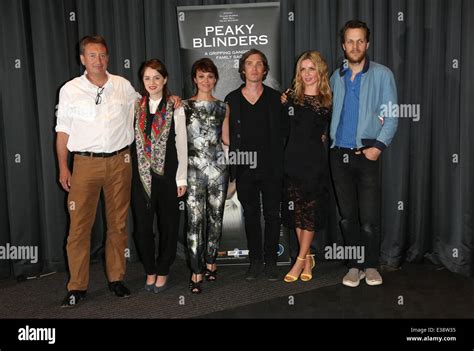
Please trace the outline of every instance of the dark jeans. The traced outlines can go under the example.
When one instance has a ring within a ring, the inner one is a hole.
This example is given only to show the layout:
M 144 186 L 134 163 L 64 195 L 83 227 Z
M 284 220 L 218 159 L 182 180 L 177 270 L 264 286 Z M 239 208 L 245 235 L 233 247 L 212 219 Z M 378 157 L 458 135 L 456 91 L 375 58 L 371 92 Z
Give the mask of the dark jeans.
M 147 204 L 143 188 L 137 173 L 134 177 L 132 184 L 132 206 L 135 222 L 134 234 L 138 251 L 145 270 L 146 274 L 151 275 L 155 274 L 164 276 L 168 275 L 170 267 L 174 261 L 176 256 L 178 236 L 179 216 L 177 189 L 176 180 L 163 177 L 157 177 L 153 176 L 152 183 L 152 191 L 151 202 Z M 155 258 L 155 235 L 153 231 L 154 216 L 156 212 L 159 235 L 159 249 L 158 256 Z
M 282 186 L 282 178 L 272 178 L 265 175 L 257 170 L 245 169 L 238 173 L 236 183 L 238 198 L 242 205 L 244 213 L 245 227 L 249 252 L 249 257 L 251 262 L 260 261 L 264 259 L 267 264 L 276 264 L 281 222 L 280 217 L 280 209 Z M 265 225 L 263 251 L 262 244 L 261 211 L 262 205 L 261 197 L 263 201 L 263 214 Z
M 377 268 L 379 263 L 380 243 L 380 187 L 379 160 L 375 161 L 368 160 L 363 153 L 356 154 L 354 150 L 334 147 L 330 153 L 330 159 L 332 175 L 338 205 L 342 219 L 340 223 L 346 246 L 354 247 L 364 247 L 364 262 L 359 262 L 353 257 L 348 257 L 348 268 Z

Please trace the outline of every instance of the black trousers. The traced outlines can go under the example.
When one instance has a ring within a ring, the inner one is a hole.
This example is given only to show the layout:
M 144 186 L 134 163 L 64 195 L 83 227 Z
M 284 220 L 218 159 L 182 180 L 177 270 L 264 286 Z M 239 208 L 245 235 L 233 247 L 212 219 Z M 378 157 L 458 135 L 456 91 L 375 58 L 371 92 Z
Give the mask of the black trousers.
M 348 267 L 361 269 L 378 267 L 380 250 L 380 196 L 381 190 L 379 168 L 380 159 L 376 161 L 368 160 L 363 153 L 356 154 L 354 150 L 336 147 L 330 150 L 330 159 L 332 175 L 338 205 L 342 219 L 340 224 L 345 242 L 345 246 L 364 248 L 364 262 L 353 257 L 347 257 Z
M 168 275 L 170 267 L 176 258 L 179 222 L 179 215 L 177 191 L 177 185 L 175 179 L 171 179 L 164 177 L 152 176 L 152 188 L 151 201 L 147 203 L 143 187 L 137 173 L 134 173 L 132 184 L 132 208 L 134 213 L 135 225 L 134 233 L 136 245 L 147 275 Z M 158 255 L 156 256 L 155 235 L 153 231 L 154 216 L 156 212 L 159 235 L 159 244 Z
M 265 260 L 266 264 L 275 264 L 277 260 L 277 254 L 280 232 L 280 209 L 282 186 L 282 181 L 281 177 L 273 178 L 266 176 L 258 170 L 247 169 L 238 172 L 236 182 L 237 194 L 243 208 L 246 234 L 249 252 L 250 262 L 261 261 Z M 264 237 L 264 245 L 262 241 L 261 210 L 263 203 L 263 215 L 265 224 Z

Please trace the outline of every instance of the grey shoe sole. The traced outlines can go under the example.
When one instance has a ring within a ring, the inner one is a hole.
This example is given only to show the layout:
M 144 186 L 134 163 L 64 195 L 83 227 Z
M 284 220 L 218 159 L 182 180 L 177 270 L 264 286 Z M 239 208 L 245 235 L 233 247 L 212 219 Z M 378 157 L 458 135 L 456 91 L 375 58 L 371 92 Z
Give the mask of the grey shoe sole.
M 383 282 L 382 279 L 378 280 L 368 280 L 366 276 L 365 280 L 367 285 L 371 286 L 375 286 L 382 285 Z
M 361 280 L 365 278 L 365 273 L 363 272 L 361 272 L 359 276 L 359 280 L 355 281 L 347 280 L 343 279 L 342 283 L 344 286 L 353 287 L 358 287 L 360 283 L 360 279 Z

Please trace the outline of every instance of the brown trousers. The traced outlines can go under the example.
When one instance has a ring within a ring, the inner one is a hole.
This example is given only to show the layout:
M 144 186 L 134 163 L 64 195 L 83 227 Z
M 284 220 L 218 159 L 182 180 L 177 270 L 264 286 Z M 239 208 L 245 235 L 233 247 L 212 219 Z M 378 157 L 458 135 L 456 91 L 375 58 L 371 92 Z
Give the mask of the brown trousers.
M 70 228 L 66 246 L 70 275 L 70 279 L 67 286 L 67 290 L 87 290 L 89 281 L 90 248 L 91 240 L 91 230 L 96 217 L 97 206 L 101 191 L 103 190 L 105 202 L 107 228 L 105 252 L 107 277 L 109 282 L 119 281 L 123 279 L 125 271 L 125 251 L 128 240 L 126 224 L 131 192 L 131 163 L 130 152 L 128 149 L 116 155 L 108 158 L 74 155 L 74 164 L 68 201 L 68 209 L 70 216 Z

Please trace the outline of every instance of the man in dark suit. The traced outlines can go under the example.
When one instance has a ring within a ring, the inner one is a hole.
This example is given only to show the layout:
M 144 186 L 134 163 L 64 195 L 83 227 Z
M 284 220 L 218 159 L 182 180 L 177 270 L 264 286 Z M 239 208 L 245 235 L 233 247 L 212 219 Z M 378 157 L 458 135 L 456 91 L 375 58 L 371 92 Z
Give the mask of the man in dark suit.
M 269 70 L 267 58 L 261 51 L 252 48 L 241 57 L 239 65 L 239 73 L 245 84 L 228 94 L 225 99 L 230 107 L 230 141 L 229 158 L 231 165 L 231 181 L 236 180 L 237 192 L 244 211 L 245 227 L 249 252 L 250 266 L 246 275 L 246 281 L 254 281 L 263 270 L 265 262 L 265 273 L 268 280 L 273 281 L 279 280 L 276 267 L 278 246 L 280 231 L 280 209 L 283 169 L 283 151 L 287 130 L 287 124 L 281 103 L 279 92 L 263 84 Z M 261 212 L 262 204 L 265 223 L 264 245 L 262 245 Z

